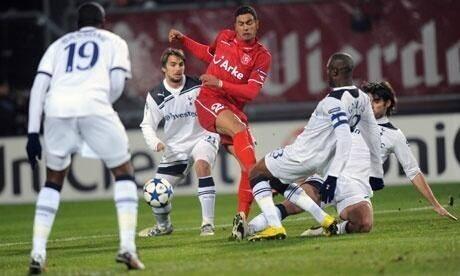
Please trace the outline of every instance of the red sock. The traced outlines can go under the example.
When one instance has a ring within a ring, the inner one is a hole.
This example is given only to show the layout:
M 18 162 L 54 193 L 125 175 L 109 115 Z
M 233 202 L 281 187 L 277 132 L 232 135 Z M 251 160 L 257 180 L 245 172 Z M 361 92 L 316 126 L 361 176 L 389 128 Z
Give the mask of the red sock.
M 233 142 L 235 154 L 240 163 L 243 167 L 243 171 L 249 173 L 250 169 L 254 166 L 256 162 L 254 148 L 250 138 L 246 129 L 237 133 L 233 136 Z
M 238 132 L 234 135 L 233 140 L 234 149 L 236 157 L 239 160 L 242 167 L 241 177 L 238 192 L 238 212 L 243 211 L 248 218 L 248 216 L 253 198 L 252 190 L 249 183 L 249 173 L 250 169 L 254 166 L 256 162 L 254 148 L 250 138 L 247 130 Z
M 249 176 L 247 172 L 245 172 L 241 171 L 241 177 L 238 190 L 238 212 L 244 212 L 247 218 L 249 214 L 251 205 L 253 200 L 253 197 L 252 190 L 249 183 Z

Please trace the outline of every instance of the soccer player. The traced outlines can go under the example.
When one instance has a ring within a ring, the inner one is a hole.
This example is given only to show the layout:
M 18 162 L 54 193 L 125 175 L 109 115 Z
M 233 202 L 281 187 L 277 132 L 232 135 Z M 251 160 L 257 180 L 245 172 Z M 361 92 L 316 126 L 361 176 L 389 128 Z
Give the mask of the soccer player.
M 46 244 L 60 203 L 60 194 L 71 160 L 71 154 L 77 152 L 82 142 L 86 142 L 112 172 L 115 178 L 114 195 L 119 227 L 120 248 L 115 261 L 127 264 L 129 269 L 145 269 L 137 255 L 135 241 L 138 199 L 136 185 L 128 149 L 128 139 L 123 126 L 117 114 L 112 108 L 112 104 L 121 94 L 124 88 L 125 78 L 131 77 L 129 54 L 126 42 L 111 32 L 101 29 L 104 23 L 105 12 L 101 5 L 94 2 L 86 2 L 78 8 L 78 31 L 68 33 L 50 45 L 41 59 L 31 92 L 29 108 L 28 137 L 26 149 L 31 166 L 35 169 L 42 150 L 39 138 L 41 116 L 44 111 L 44 135 L 46 167 L 46 181 L 37 198 L 33 231 L 33 244 L 31 254 L 30 273 L 35 274 L 40 273 L 44 270 L 46 257 Z
M 199 120 L 204 129 L 221 134 L 221 143 L 236 157 L 241 167 L 241 177 L 238 192 L 238 212 L 243 212 L 246 217 L 249 212 L 253 197 L 248 178 L 249 171 L 256 162 L 253 139 L 249 131 L 247 117 L 243 110 L 244 106 L 258 95 L 268 74 L 271 62 L 271 56 L 268 50 L 257 40 L 256 36 L 259 26 L 259 20 L 256 12 L 251 6 L 240 6 L 235 12 L 234 30 L 223 30 L 219 32 L 213 44 L 209 46 L 198 43 L 175 29 L 170 30 L 169 35 L 170 42 L 178 41 L 195 56 L 209 64 L 206 73 L 200 77 L 204 85 L 195 103 Z
M 372 112 L 371 104 L 368 96 L 363 92 L 353 85 L 352 74 L 354 67 L 353 61 L 350 55 L 346 53 L 335 53 L 329 59 L 327 65 L 327 74 L 331 91 L 317 106 L 304 130 L 291 145 L 272 151 L 259 161 L 251 172 L 250 178 L 254 196 L 259 206 L 267 219 L 269 227 L 249 238 L 253 240 L 272 239 L 281 239 L 286 237 L 286 231 L 282 225 L 272 198 L 272 187 L 279 186 L 285 189 L 276 188 L 289 200 L 306 211 L 310 212 L 313 216 L 322 226 L 327 233 L 333 234 L 337 231 L 335 219 L 324 212 L 298 185 L 290 184 L 316 173 L 327 176 L 322 188 L 321 198 L 326 204 L 333 200 L 338 178 L 342 173 L 350 154 L 352 143 L 352 130 L 359 129 L 370 151 L 371 168 L 369 181 L 383 186 L 383 172 L 379 150 L 380 140 L 378 126 Z M 244 223 L 244 219 L 236 216 L 236 224 L 240 226 Z M 243 235 L 237 230 L 242 227 L 236 227 L 233 235 L 239 238 Z
M 140 125 L 146 142 L 150 149 L 156 152 L 165 151 L 155 176 L 155 178 L 163 178 L 169 181 L 173 186 L 180 182 L 189 172 L 189 167 L 194 163 L 195 171 L 198 178 L 198 195 L 202 211 L 201 236 L 214 235 L 214 221 L 215 187 L 211 173 L 211 169 L 215 162 L 220 140 L 219 135 L 205 130 L 199 125 L 194 102 L 200 91 L 201 82 L 197 79 L 184 75 L 185 67 L 185 57 L 183 51 L 178 49 L 167 48 L 161 56 L 161 65 L 165 78 L 161 83 L 147 93 L 143 122 Z M 171 234 L 173 230 L 169 215 L 171 211 L 171 203 L 164 207 L 151 207 L 157 223 L 153 228 L 147 228 L 141 231 L 138 235 L 145 237 Z M 164 130 L 164 142 L 158 138 L 156 131 L 161 120 L 165 120 Z
M 405 136 L 402 131 L 394 126 L 389 120 L 389 116 L 391 116 L 396 104 L 396 97 L 393 89 L 388 82 L 371 82 L 362 86 L 363 91 L 369 94 L 372 100 L 372 107 L 380 129 L 382 143 L 381 154 L 383 163 L 387 160 L 390 154 L 394 154 L 401 165 L 407 177 L 432 206 L 434 211 L 440 215 L 456 220 L 437 200 L 420 169 L 416 160 L 410 149 L 409 145 Z M 375 188 L 384 188 L 382 187 L 372 187 Z
M 396 104 L 396 98 L 393 90 L 391 86 L 388 82 L 375 82 L 362 85 L 362 90 L 369 94 L 371 99 L 373 111 L 381 130 L 381 138 L 382 144 L 381 151 L 382 161 L 386 160 L 390 154 L 394 154 L 402 166 L 407 176 L 412 182 L 423 196 L 431 203 L 435 212 L 453 220 L 457 220 L 457 218 L 451 214 L 437 201 L 418 166 L 405 137 L 401 130 L 393 126 L 390 122 L 388 118 L 392 113 Z M 353 203 L 353 198 L 360 194 L 355 188 L 359 187 L 364 193 L 367 189 L 360 180 L 365 179 L 362 173 L 366 168 L 366 164 L 364 155 L 360 157 L 357 155 L 364 150 L 363 143 L 354 143 L 359 139 L 353 139 L 352 151 L 350 155 L 350 160 L 347 164 L 342 175 L 348 175 L 350 181 L 343 181 L 338 184 L 335 193 L 336 207 L 343 221 L 339 225 L 337 234 L 342 234 L 360 232 L 368 232 L 372 229 L 373 223 L 373 218 L 372 209 L 367 209 L 361 204 L 352 205 L 342 208 L 337 201 L 341 194 L 345 196 L 345 202 Z M 319 205 L 320 201 L 320 197 L 319 193 L 322 181 L 320 177 L 311 177 L 301 186 Z M 278 210 L 278 215 L 283 219 L 289 215 L 300 213 L 302 210 L 286 200 L 285 201 L 281 204 L 277 205 Z M 267 225 L 265 218 L 259 215 L 249 222 L 248 229 L 248 236 L 260 229 L 265 229 Z M 313 227 L 303 232 L 302 236 L 314 236 L 323 235 L 324 231 L 319 227 Z M 383 186 L 374 186 L 373 189 L 378 190 L 383 188 Z M 345 191 L 356 191 L 354 192 L 343 192 Z
M 369 232 L 373 224 L 373 212 L 372 205 L 370 200 L 373 195 L 372 189 L 368 181 L 370 169 L 370 156 L 368 148 L 357 127 L 352 134 L 352 142 L 350 155 L 345 167 L 337 180 L 337 185 L 334 194 L 334 198 L 327 204 L 321 203 L 320 196 L 320 191 L 323 185 L 323 178 L 315 174 L 299 184 L 299 185 L 312 199 L 317 204 L 323 208 L 330 205 L 335 207 L 342 221 L 337 226 L 337 234 L 341 234 L 353 232 Z M 246 236 L 250 236 L 267 228 L 268 223 L 264 215 L 260 214 L 250 221 L 247 226 L 244 224 L 244 232 L 240 235 Z M 276 205 L 277 216 L 282 220 L 290 215 L 302 213 L 304 210 L 300 208 L 288 200 L 283 201 L 285 202 Z M 329 234 L 320 226 L 313 227 L 303 233 L 304 236 L 310 236 L 322 234 Z

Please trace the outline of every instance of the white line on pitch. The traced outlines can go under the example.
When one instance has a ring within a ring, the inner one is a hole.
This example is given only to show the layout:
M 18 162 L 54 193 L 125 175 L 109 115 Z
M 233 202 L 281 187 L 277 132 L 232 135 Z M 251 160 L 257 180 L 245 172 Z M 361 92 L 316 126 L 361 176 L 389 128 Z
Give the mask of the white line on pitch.
M 65 242 L 90 239 L 105 238 L 117 237 L 119 234 L 107 234 L 105 235 L 101 235 L 81 236 L 49 240 L 48 243 L 54 243 Z M 380 210 L 375 211 L 374 214 L 383 214 L 405 212 L 412 212 L 431 209 L 434 207 L 428 206 L 424 207 L 420 207 L 404 209 Z M 20 245 L 30 245 L 32 242 L 12 242 L 10 243 L 0 243 L 0 247 L 8 247 Z M 174 229 L 174 231 L 181 232 L 186 231 L 190 231 L 199 230 L 199 227 L 189 227 L 187 228 L 180 228 Z M 292 221 L 314 220 L 310 217 L 301 216 L 297 217 L 293 217 L 288 220 Z M 216 228 L 223 227 L 230 227 L 232 224 L 221 224 L 216 226 Z M 444 207 L 448 207 L 445 204 Z

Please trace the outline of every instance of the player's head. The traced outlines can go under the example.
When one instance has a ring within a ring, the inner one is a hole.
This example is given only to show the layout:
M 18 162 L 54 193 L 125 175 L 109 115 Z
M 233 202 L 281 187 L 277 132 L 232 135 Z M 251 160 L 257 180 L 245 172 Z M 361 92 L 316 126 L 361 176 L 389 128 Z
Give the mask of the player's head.
M 364 83 L 360 88 L 370 96 L 373 110 L 374 114 L 377 119 L 383 117 L 384 115 L 389 116 L 394 112 L 395 107 L 396 103 L 396 99 L 394 91 L 389 82 L 384 81 L 382 82 L 376 82 Z
M 336 87 L 350 85 L 352 84 L 352 77 L 354 66 L 354 62 L 351 56 L 347 53 L 342 52 L 338 52 L 333 54 L 329 59 L 327 63 L 326 68 L 329 85 L 332 87 Z
M 83 4 L 78 8 L 78 28 L 81 28 L 87 26 L 102 27 L 105 20 L 105 11 L 103 7 L 99 4 L 95 2 L 87 2 Z
M 259 22 L 257 14 L 254 8 L 250 6 L 246 5 L 245 6 L 241 6 L 236 9 L 234 13 L 235 19 L 235 31 L 237 34 L 237 38 L 248 42 L 252 42 L 256 37 L 257 32 L 259 27 Z
M 175 83 L 180 83 L 183 77 L 185 69 L 185 57 L 184 52 L 180 49 L 171 48 L 167 48 L 162 54 L 161 59 L 162 70 L 164 74 L 167 81 Z

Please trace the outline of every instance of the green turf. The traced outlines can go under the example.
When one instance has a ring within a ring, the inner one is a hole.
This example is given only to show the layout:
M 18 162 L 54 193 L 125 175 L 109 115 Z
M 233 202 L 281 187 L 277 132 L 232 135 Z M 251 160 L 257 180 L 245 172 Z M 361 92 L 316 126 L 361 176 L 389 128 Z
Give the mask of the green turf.
M 255 243 L 227 241 L 236 200 L 234 195 L 218 196 L 216 206 L 216 235 L 211 237 L 199 237 L 200 212 L 198 200 L 194 197 L 175 197 L 172 218 L 176 231 L 171 236 L 142 239 L 136 239 L 140 254 L 147 268 L 144 275 L 293 275 L 367 275 L 372 274 L 437 275 L 460 275 L 460 222 L 453 222 L 439 216 L 429 209 L 410 209 L 429 206 L 411 186 L 388 187 L 376 194 L 373 201 L 375 210 L 375 225 L 371 234 L 346 235 L 329 238 L 301 238 L 296 237 L 314 222 L 308 215 L 300 215 L 286 219 L 285 224 L 289 237 L 283 241 L 267 241 Z M 126 273 L 126 268 L 114 262 L 114 257 L 118 247 L 115 211 L 112 201 L 62 202 L 48 245 L 48 273 L 56 275 L 109 275 Z M 0 275 L 25 275 L 28 264 L 34 209 L 34 205 L 17 205 L 13 206 L 0 206 Z M 454 196 L 455 204 L 447 210 L 460 217 L 460 184 L 432 185 L 432 187 L 442 204 L 447 204 L 450 195 Z M 139 229 L 153 224 L 149 208 L 141 202 L 139 220 Z

